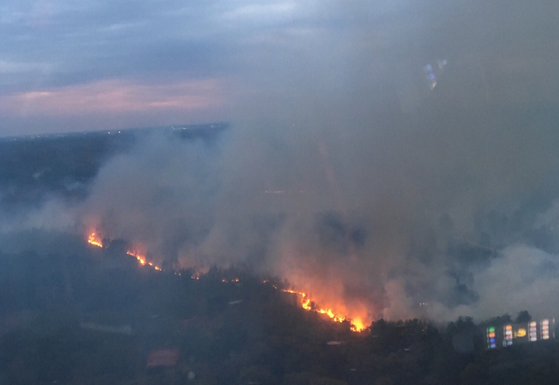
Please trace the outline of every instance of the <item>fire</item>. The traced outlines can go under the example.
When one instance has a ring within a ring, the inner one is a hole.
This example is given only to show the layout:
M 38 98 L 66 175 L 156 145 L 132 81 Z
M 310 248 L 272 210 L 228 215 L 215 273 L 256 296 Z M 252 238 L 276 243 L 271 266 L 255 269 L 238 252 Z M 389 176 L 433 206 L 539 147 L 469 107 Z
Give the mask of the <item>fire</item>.
M 317 313 L 326 315 L 335 322 L 342 322 L 346 321 L 350 322 L 351 326 L 351 330 L 355 332 L 360 332 L 366 329 L 366 327 L 362 319 L 357 317 L 355 318 L 350 318 L 338 314 L 331 309 L 320 308 L 316 306 L 312 306 L 312 302 L 307 293 L 286 289 L 281 290 L 287 293 L 294 294 L 300 296 L 300 304 L 302 308 L 308 311 L 313 311 Z M 274 286 L 276 289 L 278 288 Z
M 350 322 L 351 331 L 360 332 L 366 329 L 366 325 L 363 319 L 359 317 L 354 317 L 350 318 L 339 314 L 330 308 L 322 308 L 317 306 L 309 297 L 308 293 L 287 289 L 282 289 L 283 292 L 297 295 L 300 299 L 299 303 L 302 308 L 308 311 L 313 311 L 317 313 L 325 315 L 335 322 L 342 322 L 346 321 Z M 157 271 L 162 271 L 161 267 L 152 262 L 147 260 L 145 255 L 129 249 L 126 254 L 136 259 L 141 266 L 147 266 Z M 103 246 L 102 240 L 95 231 L 88 236 L 87 242 L 94 246 L 102 248 Z M 228 280 L 223 278 L 222 282 L 227 283 L 238 283 L 240 279 L 236 278 Z M 189 277 L 192 279 L 199 280 L 201 276 L 197 273 Z M 273 289 L 279 290 L 278 287 L 272 284 Z M 269 280 L 264 280 L 263 284 L 269 283 Z M 175 274 L 182 275 L 179 273 L 175 272 Z
M 147 265 L 157 271 L 162 271 L 162 269 L 158 266 L 152 262 L 148 261 L 145 256 L 136 252 L 130 250 L 126 252 L 126 254 L 135 258 L 136 258 L 140 265 L 145 266 Z
M 360 332 L 365 330 L 367 327 L 366 325 L 361 318 L 357 317 L 351 319 L 351 330 L 356 332 Z
M 103 246 L 102 241 L 97 235 L 95 232 L 92 232 L 89 236 L 87 242 L 92 245 L 98 247 L 102 248 Z
M 143 266 L 147 265 L 157 271 L 162 271 L 162 269 L 158 266 L 152 262 L 148 261 L 145 256 L 130 250 L 126 252 L 126 254 L 135 258 L 136 258 L 139 263 Z M 88 243 L 94 246 L 102 248 L 104 247 L 101 239 L 96 232 L 91 232 L 87 240 Z
M 227 279 L 222 279 L 222 283 L 236 283 L 240 282 L 239 278 L 234 278 L 229 280 Z

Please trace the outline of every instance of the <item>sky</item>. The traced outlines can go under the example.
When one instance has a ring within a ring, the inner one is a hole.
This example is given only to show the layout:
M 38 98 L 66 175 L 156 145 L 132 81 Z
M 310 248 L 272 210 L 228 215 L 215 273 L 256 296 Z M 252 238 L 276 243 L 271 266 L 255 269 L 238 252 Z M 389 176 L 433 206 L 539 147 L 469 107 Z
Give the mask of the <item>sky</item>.
M 98 129 L 221 121 L 232 119 L 231 109 L 237 100 L 254 92 L 253 85 L 248 84 L 246 76 L 276 43 L 271 41 L 290 33 L 292 29 L 312 27 L 316 5 L 313 1 L 299 3 L 287 1 L 116 1 L 102 0 L 85 2 L 77 1 L 37 0 L 27 1 L 8 0 L 0 4 L 0 135 Z
M 291 109 L 312 117 L 332 108 L 352 108 L 343 102 L 358 95 L 383 109 L 395 94 L 402 111 L 414 112 L 420 98 L 429 97 L 424 66 L 444 59 L 462 78 L 447 87 L 456 99 L 473 104 L 478 97 L 495 104 L 517 105 L 537 100 L 552 104 L 557 100 L 558 78 L 547 76 L 556 63 L 557 34 L 553 16 L 558 7 L 553 1 L 539 0 L 528 5 L 521 1 L 506 2 L 499 0 L 489 2 L 394 0 L 365 1 L 271 0 L 140 1 L 4 0 L 0 6 L 0 136 L 220 121 L 243 121 Z M 315 99 L 316 110 L 297 111 L 299 105 L 308 106 Z M 483 83 L 482 95 L 472 82 Z M 355 105 L 359 114 L 367 105 Z

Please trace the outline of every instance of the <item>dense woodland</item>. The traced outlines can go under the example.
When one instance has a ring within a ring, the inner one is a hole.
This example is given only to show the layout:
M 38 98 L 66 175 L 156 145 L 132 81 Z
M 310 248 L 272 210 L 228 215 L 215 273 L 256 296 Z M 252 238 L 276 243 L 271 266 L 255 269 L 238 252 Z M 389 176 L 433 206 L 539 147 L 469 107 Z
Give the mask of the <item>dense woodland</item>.
M 220 270 L 215 268 L 195 279 L 195 271 L 181 271 L 180 277 L 165 264 L 163 273 L 138 265 L 136 260 L 126 255 L 124 242 L 115 241 L 106 249 L 85 246 L 83 238 L 37 230 L 28 232 L 0 234 L 0 384 L 234 384 L 269 385 L 510 384 L 555 384 L 559 374 L 559 351 L 555 342 L 548 341 L 486 351 L 484 329 L 489 323 L 496 326 L 516 320 L 525 322 L 531 317 L 525 311 L 517 316 L 498 315 L 492 320 L 459 319 L 449 325 L 433 320 L 376 321 L 363 333 L 351 333 L 349 323 L 335 323 L 322 316 L 300 308 L 294 295 L 273 288 L 287 287 L 288 283 L 273 277 L 263 277 L 247 268 Z M 135 131 L 120 135 L 96 133 L 47 138 L 22 138 L 0 141 L 0 215 L 10 215 L 21 207 L 37 205 L 52 195 L 68 200 L 81 199 L 87 195 L 88 184 L 107 158 L 128 148 L 134 141 Z M 211 144 L 226 125 L 194 127 L 177 133 L 185 140 L 202 140 Z M 150 352 L 162 349 L 179 349 L 178 362 L 170 367 L 148 367 Z M 459 256 L 470 256 L 469 249 L 449 250 Z M 97 330 L 86 325 L 98 325 Z
M 351 333 L 348 323 L 336 323 L 298 307 L 293 295 L 279 291 L 256 275 L 237 269 L 222 270 L 214 269 L 196 279 L 193 271 L 182 271 L 180 276 L 168 271 L 158 272 L 142 266 L 125 254 L 117 242 L 105 250 L 80 246 L 81 240 L 65 239 L 71 254 L 42 256 L 34 252 L 0 255 L 0 384 L 260 384 L 264 385 L 423 384 L 539 384 L 556 383 L 555 378 L 559 378 L 559 352 L 555 342 L 541 342 L 486 351 L 482 326 L 467 317 L 446 325 L 416 319 L 396 322 L 376 321 L 363 333 Z M 148 368 L 146 364 L 150 350 L 178 348 L 180 353 L 178 363 L 172 367 Z M 472 336 L 475 352 L 459 353 L 453 344 L 454 336 L 464 334 Z M 91 330 L 83 327 L 84 323 L 112 326 L 130 326 L 131 333 Z M 511 321 L 507 315 L 492 320 L 493 324 Z M 530 316 L 525 312 L 518 315 L 522 320 Z M 280 287 L 287 283 L 271 280 Z
M 130 149 L 140 137 L 155 133 L 173 136 L 177 139 L 190 142 L 200 140 L 210 144 L 217 140 L 219 134 L 228 128 L 228 124 L 220 123 L 184 126 L 179 129 L 168 127 L 77 133 L 55 134 L 38 137 L 33 136 L 10 138 L 0 138 L 0 208 L 5 211 L 18 205 L 40 205 L 44 199 L 54 195 L 68 199 L 80 199 L 86 196 L 88 184 L 97 173 L 100 167 L 106 159 Z

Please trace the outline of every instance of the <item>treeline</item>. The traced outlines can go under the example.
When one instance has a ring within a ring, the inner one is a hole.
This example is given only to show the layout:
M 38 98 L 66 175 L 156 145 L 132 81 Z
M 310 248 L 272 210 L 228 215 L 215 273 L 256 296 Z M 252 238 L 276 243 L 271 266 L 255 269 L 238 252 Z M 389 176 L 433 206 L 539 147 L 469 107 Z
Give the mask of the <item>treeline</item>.
M 391 322 L 381 320 L 374 322 L 365 333 L 351 333 L 348 323 L 335 323 L 295 306 L 293 295 L 279 291 L 259 278 L 240 270 L 211 270 L 197 279 L 194 271 L 182 271 L 180 276 L 170 272 L 157 272 L 140 266 L 133 260 L 114 250 L 83 250 L 74 255 L 41 257 L 35 253 L 1 254 L 0 290 L 0 384 L 169 384 L 354 385 L 377 384 L 552 384 L 559 378 L 559 353 L 554 342 L 541 342 L 486 351 L 482 324 L 476 325 L 471 318 L 462 318 L 443 327 L 421 319 Z M 177 349 L 180 353 L 178 362 L 171 367 L 147 368 L 148 356 L 153 349 Z M 509 322 L 515 320 L 505 315 L 490 322 Z M 95 331 L 83 324 L 109 326 Z M 523 321 L 530 315 L 524 312 L 517 316 Z M 117 330 L 132 330 L 122 334 Z
M 189 142 L 200 140 L 208 144 L 214 143 L 229 126 L 224 123 L 185 126 L 177 130 L 169 127 L 142 129 L 115 130 L 94 132 L 75 133 L 38 137 L 0 138 L 0 202 L 5 211 L 17 205 L 38 205 L 45 199 L 54 195 L 66 199 L 83 199 L 87 194 L 87 187 L 105 161 L 112 156 L 128 151 L 142 136 L 157 133 Z

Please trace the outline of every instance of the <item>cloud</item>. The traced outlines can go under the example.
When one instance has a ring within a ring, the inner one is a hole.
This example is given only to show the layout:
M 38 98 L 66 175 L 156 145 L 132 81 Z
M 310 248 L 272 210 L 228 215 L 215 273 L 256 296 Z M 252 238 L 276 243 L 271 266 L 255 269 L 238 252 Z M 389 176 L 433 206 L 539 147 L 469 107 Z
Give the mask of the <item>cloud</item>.
M 3 96 L 108 82 L 147 84 L 187 83 L 208 79 L 234 79 L 234 85 L 222 97 L 245 117 L 255 110 L 270 114 L 278 113 L 273 107 L 287 104 L 300 105 L 303 111 L 313 99 L 317 108 L 348 108 L 350 99 L 356 112 L 361 113 L 369 106 L 379 108 L 394 96 L 408 113 L 414 113 L 426 96 L 424 66 L 443 58 L 450 63 L 443 74 L 437 75 L 439 86 L 445 88 L 450 100 L 469 105 L 484 103 L 501 106 L 545 103 L 550 104 L 557 100 L 559 85 L 555 78 L 547 76 L 553 69 L 553 40 L 527 26 L 539 25 L 552 31 L 555 25 L 545 10 L 557 5 L 541 0 L 541 7 L 527 7 L 520 2 L 504 7 L 497 1 L 485 5 L 462 2 L 450 4 L 435 0 L 426 3 L 413 0 L 369 2 L 355 0 L 348 2 L 307 0 L 302 2 L 276 1 L 264 4 L 247 0 L 233 2 L 220 0 L 188 2 L 126 1 L 24 1 L 9 0 L 2 5 L 2 51 L 0 81 Z M 46 131 L 74 125 L 62 116 L 33 129 Z M 122 125 L 121 120 L 107 120 L 108 125 Z M 3 129 L 14 131 L 16 121 Z M 520 26 L 514 26 L 514 20 L 523 20 Z M 359 102 L 351 96 L 359 94 Z M 154 112 L 150 120 L 158 120 Z M 229 112 L 221 109 L 222 116 Z
M 224 21 L 237 23 L 242 22 L 249 22 L 257 24 L 274 24 L 278 22 L 292 19 L 296 16 L 295 13 L 298 5 L 294 2 L 281 1 L 283 2 L 268 3 L 266 4 L 256 3 L 242 4 L 232 10 L 225 13 L 222 17 Z
M 0 111 L 6 114 L 39 115 L 77 115 L 97 113 L 121 113 L 137 111 L 162 110 L 179 110 L 214 109 L 224 103 L 221 93 L 221 82 L 215 79 L 209 79 L 171 84 L 137 84 L 117 80 L 98 82 L 39 91 L 33 91 L 0 97 Z

